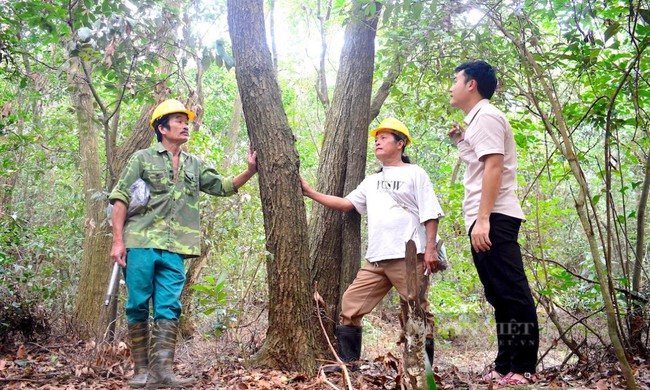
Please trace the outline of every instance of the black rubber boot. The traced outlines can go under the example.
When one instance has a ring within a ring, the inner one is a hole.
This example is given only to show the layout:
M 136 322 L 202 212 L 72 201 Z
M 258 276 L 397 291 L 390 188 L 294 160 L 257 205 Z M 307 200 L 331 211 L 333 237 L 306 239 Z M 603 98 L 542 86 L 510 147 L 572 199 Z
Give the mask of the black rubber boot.
M 434 339 L 430 338 L 426 338 L 425 345 L 425 351 L 431 365 L 433 365 L 434 354 L 435 344 Z
M 346 363 L 357 361 L 360 359 L 362 340 L 362 327 L 339 325 L 336 329 L 336 336 L 338 340 L 338 353 L 341 360 Z
M 153 328 L 152 335 L 150 353 L 150 366 L 149 379 L 147 383 L 147 388 L 182 388 L 194 385 L 197 381 L 193 378 L 184 379 L 176 377 L 173 371 L 173 364 L 178 326 L 178 321 L 160 320 L 155 323 Z
M 148 359 L 150 334 L 148 322 L 140 322 L 138 323 L 128 323 L 128 332 L 131 342 L 131 354 L 134 361 L 134 374 L 128 383 L 131 388 L 141 388 L 146 385 L 148 377 Z

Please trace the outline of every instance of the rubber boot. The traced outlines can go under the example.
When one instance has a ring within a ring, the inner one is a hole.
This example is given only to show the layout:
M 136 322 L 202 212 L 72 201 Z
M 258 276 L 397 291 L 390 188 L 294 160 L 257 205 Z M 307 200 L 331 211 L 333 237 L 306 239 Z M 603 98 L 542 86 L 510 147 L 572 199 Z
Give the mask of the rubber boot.
M 355 326 L 347 326 L 339 325 L 336 329 L 336 335 L 338 342 L 338 353 L 341 360 L 346 363 L 357 361 L 360 359 L 362 340 L 362 328 Z
M 147 383 L 147 388 L 182 388 L 194 385 L 197 381 L 193 378 L 186 379 L 178 378 L 173 372 L 173 365 L 178 325 L 178 321 L 160 320 L 155 323 L 153 328 L 149 360 L 150 362 L 149 379 Z
M 131 352 L 134 363 L 134 376 L 129 380 L 128 385 L 133 388 L 142 388 L 147 384 L 148 374 L 148 363 L 149 343 L 150 335 L 148 322 L 140 322 L 136 323 L 128 323 L 128 332 L 131 343 Z
M 435 346 L 434 339 L 430 338 L 426 338 L 425 343 L 425 351 L 431 365 L 433 365 L 434 352 Z

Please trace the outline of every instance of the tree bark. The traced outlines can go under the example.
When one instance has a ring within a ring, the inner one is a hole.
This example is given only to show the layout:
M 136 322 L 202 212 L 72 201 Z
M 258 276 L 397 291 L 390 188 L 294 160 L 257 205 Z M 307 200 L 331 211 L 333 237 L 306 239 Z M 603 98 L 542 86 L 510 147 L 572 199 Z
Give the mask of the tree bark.
M 342 50 L 334 95 L 326 118 L 325 133 L 318 171 L 318 191 L 332 195 L 343 196 L 355 189 L 364 177 L 367 150 L 369 118 L 374 61 L 374 43 L 378 16 L 382 6 L 377 2 L 375 14 L 367 17 L 361 3 L 355 3 L 351 12 L 350 23 L 346 26 L 344 46 Z M 361 260 L 360 216 L 355 210 L 344 214 L 314 203 L 310 223 L 310 251 L 312 282 L 318 282 L 319 291 L 325 302 L 324 310 L 329 321 L 325 323 L 328 334 L 333 335 L 338 318 L 340 298 L 358 271 Z
M 236 65 L 236 77 L 240 92 L 245 119 L 252 145 L 257 152 L 259 185 L 267 243 L 267 268 L 269 296 L 268 328 L 265 343 L 254 358 L 257 363 L 276 368 L 298 370 L 302 372 L 312 372 L 316 366 L 314 350 L 316 340 L 312 317 L 313 309 L 310 296 L 307 238 L 307 227 L 304 202 L 299 181 L 299 159 L 294 144 L 294 138 L 283 110 L 280 89 L 274 72 L 273 63 L 266 41 L 262 0 L 228 0 L 228 22 Z

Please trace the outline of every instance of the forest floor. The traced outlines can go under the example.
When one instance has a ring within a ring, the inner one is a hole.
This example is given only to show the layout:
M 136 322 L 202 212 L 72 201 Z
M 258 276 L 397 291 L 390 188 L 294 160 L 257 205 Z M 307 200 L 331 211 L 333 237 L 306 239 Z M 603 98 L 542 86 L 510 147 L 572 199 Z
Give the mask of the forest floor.
M 129 350 L 125 342 L 126 334 L 122 331 L 114 343 L 99 346 L 79 341 L 63 334 L 51 335 L 46 341 L 5 343 L 0 350 L 0 389 L 117 389 L 128 388 L 127 382 L 132 374 Z M 288 372 L 252 367 L 246 364 L 246 360 L 262 343 L 266 329 L 263 321 L 254 321 L 248 326 L 236 330 L 228 330 L 219 337 L 208 336 L 209 326 L 200 327 L 192 338 L 177 345 L 175 370 L 182 377 L 192 376 L 198 379 L 197 389 L 333 389 L 325 380 L 342 390 L 347 386 L 339 373 L 304 373 Z M 624 382 L 616 362 L 603 351 L 593 350 L 587 364 L 576 364 L 560 350 L 551 338 L 541 341 L 540 353 L 543 357 L 538 367 L 537 382 L 528 389 L 624 389 Z M 496 348 L 486 328 L 484 337 L 456 337 L 452 340 L 437 340 L 434 370 L 439 389 L 490 389 L 487 385 L 478 384 L 479 379 L 493 358 Z M 359 370 L 351 373 L 351 381 L 353 389 L 400 389 L 399 359 L 400 353 L 399 346 L 395 345 L 399 332 L 397 319 L 369 315 L 368 319 L 371 332 L 364 332 L 364 362 Z M 638 387 L 642 389 L 650 389 L 650 363 L 638 360 L 634 365 Z

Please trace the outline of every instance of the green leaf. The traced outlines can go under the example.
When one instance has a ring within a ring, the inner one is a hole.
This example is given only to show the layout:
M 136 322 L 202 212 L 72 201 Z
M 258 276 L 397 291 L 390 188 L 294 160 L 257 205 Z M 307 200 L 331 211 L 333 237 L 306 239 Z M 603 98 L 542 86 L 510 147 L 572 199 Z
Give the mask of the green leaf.
M 209 293 L 211 292 L 211 288 L 207 286 L 196 284 L 198 285 L 194 285 L 190 286 L 191 289 L 202 292 Z
M 223 40 L 217 40 L 215 44 L 215 46 L 218 56 L 223 58 L 226 54 Z
M 617 33 L 620 28 L 620 24 L 618 22 L 614 22 L 609 26 L 605 32 L 604 37 L 605 42 L 606 42 L 613 36 Z
M 640 9 L 639 12 L 639 14 L 642 18 L 646 24 L 650 24 L 650 9 Z
M 437 387 L 434 375 L 432 370 L 431 363 L 425 353 L 425 365 L 426 369 L 427 385 L 427 389 L 430 390 L 437 390 Z
M 514 133 L 514 137 L 518 148 L 522 149 L 526 149 L 527 143 L 527 138 L 525 135 L 520 133 L 516 133 L 515 135 Z
M 235 66 L 235 61 L 233 57 L 229 55 L 226 55 L 223 59 L 225 63 L 227 70 L 229 70 L 233 67 Z
M 629 286 L 629 279 L 624 277 L 620 277 L 618 278 L 615 279 L 622 285 L 625 286 Z

